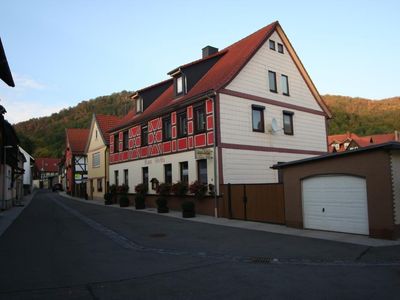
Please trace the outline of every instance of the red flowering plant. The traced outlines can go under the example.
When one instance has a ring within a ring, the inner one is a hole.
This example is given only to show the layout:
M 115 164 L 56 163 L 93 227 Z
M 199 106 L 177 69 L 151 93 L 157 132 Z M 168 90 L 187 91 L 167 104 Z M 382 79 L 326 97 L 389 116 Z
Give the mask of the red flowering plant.
M 194 181 L 191 185 L 190 183 L 189 189 L 190 193 L 194 194 L 195 198 L 198 200 L 200 200 L 204 198 L 208 190 L 208 188 L 207 184 L 202 183 L 198 181 Z

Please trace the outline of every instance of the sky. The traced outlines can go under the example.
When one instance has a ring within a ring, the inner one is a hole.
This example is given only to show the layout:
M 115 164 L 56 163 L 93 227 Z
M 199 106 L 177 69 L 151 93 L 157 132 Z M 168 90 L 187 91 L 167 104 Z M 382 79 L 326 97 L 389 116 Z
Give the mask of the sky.
M 16 86 L 12 88 L 0 81 L 0 102 L 7 110 L 5 117 L 12 123 L 47 115 L 75 105 L 82 101 L 124 90 L 133 91 L 168 78 L 167 73 L 178 66 L 200 58 L 202 47 L 209 45 L 222 49 L 276 20 L 280 23 L 321 95 L 330 94 L 379 99 L 400 96 L 399 86 L 400 80 L 400 1 L 339 0 L 333 1 L 283 1 L 269 0 L 191 1 L 171 0 L 167 1 L 79 0 L 58 1 L 42 0 L 2 0 L 0 12 L 0 35 Z

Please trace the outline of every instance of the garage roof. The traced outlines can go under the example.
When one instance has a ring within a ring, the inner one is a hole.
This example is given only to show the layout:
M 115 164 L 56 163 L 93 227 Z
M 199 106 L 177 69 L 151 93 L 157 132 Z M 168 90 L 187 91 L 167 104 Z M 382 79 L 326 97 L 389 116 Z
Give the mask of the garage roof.
M 383 144 L 373 145 L 353 150 L 345 151 L 344 152 L 328 153 L 323 155 L 289 162 L 276 164 L 271 167 L 273 169 L 281 169 L 290 166 L 297 165 L 305 163 L 334 158 L 343 156 L 352 155 L 359 153 L 364 152 L 379 150 L 400 150 L 400 142 L 388 142 Z

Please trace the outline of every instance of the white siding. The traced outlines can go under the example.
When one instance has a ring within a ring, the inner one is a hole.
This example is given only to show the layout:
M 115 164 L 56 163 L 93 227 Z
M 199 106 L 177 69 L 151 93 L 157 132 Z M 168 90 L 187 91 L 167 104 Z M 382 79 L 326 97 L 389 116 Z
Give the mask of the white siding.
M 394 216 L 395 224 L 400 224 L 400 153 L 396 152 L 392 152 L 391 157 L 391 165 L 392 185 L 394 200 Z
M 172 182 L 174 183 L 180 180 L 180 167 L 179 163 L 187 161 L 189 170 L 189 184 L 197 179 L 197 164 L 194 151 L 189 151 L 187 152 L 177 153 L 158 157 L 133 161 L 111 165 L 110 166 L 110 185 L 115 183 L 115 178 L 114 170 L 119 170 L 119 184 L 122 184 L 124 179 L 124 169 L 128 169 L 129 183 L 129 193 L 134 193 L 134 187 L 142 182 L 142 167 L 149 167 L 149 181 L 153 178 L 157 178 L 160 183 L 164 182 L 164 164 L 172 164 Z M 208 159 L 207 170 L 208 184 L 214 184 L 214 159 Z M 149 183 L 149 193 L 152 194 L 156 193 L 151 188 L 151 183 Z
M 220 117 L 221 135 L 222 143 L 238 144 L 247 145 L 268 147 L 318 151 L 324 152 L 327 151 L 325 122 L 325 117 L 318 115 L 290 109 L 286 109 L 278 106 L 266 104 L 261 102 L 253 101 L 228 95 L 220 94 Z M 271 124 L 273 117 L 278 121 L 279 128 L 283 128 L 283 122 L 282 111 L 286 110 L 294 112 L 293 121 L 294 135 L 285 135 L 282 129 L 274 133 L 271 132 Z M 265 129 L 265 133 L 253 132 L 252 127 L 252 104 L 260 105 L 265 107 L 264 113 Z
M 278 182 L 278 171 L 271 169 L 271 166 L 279 162 L 286 162 L 309 157 L 309 155 L 285 153 L 269 152 L 244 150 L 232 149 L 222 149 L 223 170 L 224 184 L 230 183 L 234 184 L 245 183 L 274 183 Z
M 268 45 L 269 41 L 266 42 L 226 88 L 232 90 L 258 96 L 293 104 L 321 111 L 321 109 L 302 77 L 292 59 L 284 46 L 284 55 L 276 51 L 270 50 Z M 273 93 L 269 91 L 268 76 L 268 70 L 276 72 L 278 93 Z M 281 74 L 287 75 L 289 80 L 289 92 L 290 96 L 286 96 L 282 95 L 281 83 L 280 80 Z M 283 43 L 275 31 L 270 38 L 276 42 Z

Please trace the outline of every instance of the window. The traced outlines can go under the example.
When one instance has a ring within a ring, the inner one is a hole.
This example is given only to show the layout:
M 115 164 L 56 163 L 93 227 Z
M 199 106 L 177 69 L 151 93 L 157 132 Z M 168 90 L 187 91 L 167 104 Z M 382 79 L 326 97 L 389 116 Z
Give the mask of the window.
M 142 125 L 141 130 L 141 145 L 142 147 L 148 145 L 148 126 L 146 125 Z
M 92 167 L 95 168 L 101 167 L 100 166 L 100 153 L 98 152 L 94 153 L 92 155 Z
M 288 111 L 283 111 L 283 126 L 284 134 L 288 135 L 292 135 L 294 134 L 293 125 L 293 114 L 295 113 Z
M 170 164 L 165 164 L 164 167 L 164 179 L 165 183 L 173 184 L 172 183 L 172 165 Z
M 115 185 L 118 186 L 119 184 L 119 174 L 118 170 L 116 170 L 114 171 Z
M 98 192 L 102 192 L 103 188 L 102 187 L 102 179 L 100 178 L 101 179 L 97 179 L 97 190 Z
M 177 117 L 178 119 L 178 136 L 181 137 L 186 136 L 187 134 L 187 120 L 186 111 L 182 113 L 179 113 Z
M 206 159 L 202 159 L 197 161 L 197 178 L 200 183 L 206 184 L 208 183 L 207 172 L 207 161 Z
M 143 99 L 144 98 L 141 97 L 137 98 L 136 103 L 136 112 L 139 113 L 143 111 Z
M 252 125 L 253 131 L 258 132 L 263 132 L 265 131 L 264 126 L 264 111 L 265 107 L 257 105 L 252 105 Z
M 278 44 L 278 52 L 283 54 L 284 52 L 283 44 L 279 43 Z
M 127 130 L 123 132 L 123 148 L 124 152 L 126 150 L 128 150 L 129 146 L 129 137 L 128 130 Z
M 276 77 L 276 73 L 272 71 L 268 71 L 269 79 L 269 87 L 270 91 L 275 93 L 277 92 Z
M 167 117 L 163 119 L 163 126 L 162 130 L 163 136 L 163 141 L 166 141 L 171 139 L 171 118 L 169 117 Z
M 202 106 L 195 107 L 194 110 L 195 133 L 204 132 L 206 129 L 206 124 L 205 109 L 204 105 L 200 105 Z
M 114 152 L 118 152 L 119 150 L 119 137 L 118 133 L 114 135 Z
M 148 167 L 143 167 L 142 170 L 142 183 L 146 185 L 147 186 L 148 186 L 149 180 Z
M 275 41 L 271 40 L 269 40 L 269 47 L 270 49 L 275 51 Z
M 180 179 L 183 183 L 184 182 L 188 183 L 189 179 L 188 172 L 188 162 L 180 162 Z
M 95 138 L 97 141 L 98 137 L 98 131 L 96 129 L 95 134 Z
M 128 169 L 124 169 L 124 184 L 128 186 L 129 180 L 129 176 Z
M 181 76 L 176 77 L 175 82 L 175 95 L 178 96 L 184 94 L 184 79 L 183 75 L 179 75 Z
M 289 89 L 288 76 L 285 75 L 281 75 L 281 86 L 283 95 L 289 96 Z

